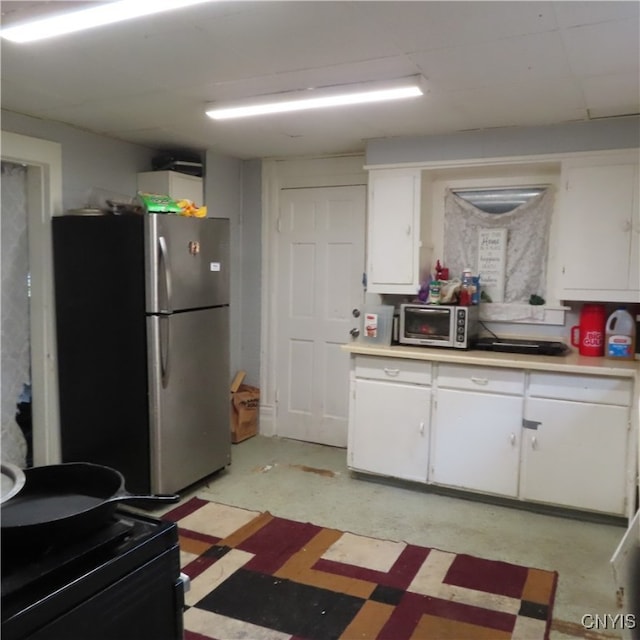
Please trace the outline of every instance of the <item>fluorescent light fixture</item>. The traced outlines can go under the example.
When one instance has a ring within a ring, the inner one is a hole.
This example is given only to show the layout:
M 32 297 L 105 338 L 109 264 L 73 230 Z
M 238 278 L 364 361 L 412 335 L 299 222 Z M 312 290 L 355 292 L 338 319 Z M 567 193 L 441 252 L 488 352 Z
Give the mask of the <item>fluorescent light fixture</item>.
M 365 82 L 356 84 L 317 88 L 294 92 L 287 92 L 265 96 L 260 96 L 246 100 L 225 104 L 212 104 L 206 113 L 209 117 L 218 120 L 306 110 L 330 107 L 387 101 L 421 96 L 425 93 L 422 76 L 417 75 L 396 80 L 381 82 Z
M 212 1 L 210 0 L 119 0 L 90 8 L 61 14 L 6 28 L 0 30 L 0 37 L 18 43 L 25 43 L 115 23 L 135 18 Z

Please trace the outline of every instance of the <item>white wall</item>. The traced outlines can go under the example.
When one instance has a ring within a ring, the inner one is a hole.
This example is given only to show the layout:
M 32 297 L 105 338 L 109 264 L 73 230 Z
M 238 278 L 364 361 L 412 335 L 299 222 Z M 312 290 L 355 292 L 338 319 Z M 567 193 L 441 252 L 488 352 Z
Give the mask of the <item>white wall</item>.
M 230 312 L 231 319 L 230 358 L 231 378 L 239 369 L 247 372 L 245 383 L 260 386 L 260 324 L 261 320 L 260 303 L 261 290 L 262 178 L 262 164 L 261 160 L 243 161 L 209 151 L 206 155 L 205 199 L 209 216 L 230 218 L 231 271 L 230 278 L 231 299 Z
M 429 136 L 376 139 L 368 142 L 366 152 L 366 165 L 422 162 L 432 162 L 481 158 L 492 158 L 613 149 L 635 148 L 640 147 L 640 116 L 629 116 L 588 122 L 582 122 L 523 128 L 514 127 Z
M 64 124 L 30 117 L 3 110 L 1 114 L 1 126 L 3 130 L 62 144 L 63 210 L 86 206 L 90 192 L 93 187 L 125 195 L 135 196 L 137 189 L 137 181 L 136 176 L 138 172 L 151 170 L 151 158 L 158 152 L 156 150 L 90 133 Z
M 241 349 L 240 358 L 240 367 L 247 371 L 247 383 L 259 387 L 260 377 L 261 343 L 261 314 L 262 244 L 262 160 L 251 160 L 243 163 L 241 230 L 242 264 L 242 284 L 240 340 Z

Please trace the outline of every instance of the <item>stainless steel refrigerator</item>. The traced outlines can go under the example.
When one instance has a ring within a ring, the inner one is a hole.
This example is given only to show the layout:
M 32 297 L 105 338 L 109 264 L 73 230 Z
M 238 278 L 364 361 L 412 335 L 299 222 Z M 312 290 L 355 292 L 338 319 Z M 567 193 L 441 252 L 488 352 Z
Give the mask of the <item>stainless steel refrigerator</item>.
M 116 216 L 63 216 L 52 219 L 62 461 L 88 461 L 113 467 L 124 473 L 127 490 L 137 493 L 175 493 L 231 463 L 229 371 L 229 223 L 227 219 L 202 219 L 160 214 Z

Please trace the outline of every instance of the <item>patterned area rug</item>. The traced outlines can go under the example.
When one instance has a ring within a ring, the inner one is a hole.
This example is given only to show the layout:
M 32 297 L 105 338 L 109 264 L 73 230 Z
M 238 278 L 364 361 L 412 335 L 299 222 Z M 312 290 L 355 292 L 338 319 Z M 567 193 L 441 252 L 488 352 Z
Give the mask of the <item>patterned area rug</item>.
M 162 516 L 179 526 L 182 571 L 192 579 L 184 616 L 185 640 L 272 639 L 379 639 L 496 640 L 519 638 L 530 640 L 548 638 L 557 573 L 392 541 L 375 539 L 212 502 L 194 498 Z

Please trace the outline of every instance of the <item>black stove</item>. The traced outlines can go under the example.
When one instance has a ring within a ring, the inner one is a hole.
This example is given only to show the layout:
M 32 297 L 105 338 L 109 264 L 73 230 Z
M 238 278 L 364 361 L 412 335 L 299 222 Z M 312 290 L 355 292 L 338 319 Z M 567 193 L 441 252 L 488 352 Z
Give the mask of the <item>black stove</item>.
M 3 640 L 125 640 L 129 639 L 180 640 L 183 634 L 184 585 L 181 578 L 177 526 L 173 523 L 131 512 L 122 507 L 104 527 L 81 539 L 74 539 L 72 535 L 63 543 L 48 545 L 46 541 L 23 548 L 2 546 L 1 585 L 1 636 Z

